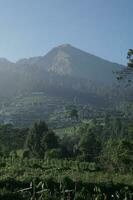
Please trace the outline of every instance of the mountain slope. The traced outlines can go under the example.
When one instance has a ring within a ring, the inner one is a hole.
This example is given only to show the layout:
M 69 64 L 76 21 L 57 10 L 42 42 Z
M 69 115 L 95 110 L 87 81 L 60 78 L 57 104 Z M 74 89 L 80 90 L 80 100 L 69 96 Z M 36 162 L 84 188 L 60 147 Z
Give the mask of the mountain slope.
M 5 59 L 0 59 L 0 97 L 5 96 L 9 98 L 12 96 L 27 94 L 38 91 L 42 91 L 48 94 L 56 96 L 69 97 L 80 96 L 80 100 L 82 97 L 81 93 L 88 97 L 93 94 L 97 89 L 106 85 L 111 85 L 115 83 L 115 75 L 111 72 L 121 69 L 123 66 L 105 60 L 98 57 L 85 52 L 74 47 L 68 44 L 66 44 L 54 48 L 44 56 L 35 57 L 27 59 L 22 59 L 15 63 L 11 63 L 11 62 Z
M 57 119 L 60 113 L 64 112 L 65 106 L 72 104 L 76 105 L 80 108 L 85 105 L 89 105 L 89 107 L 96 109 L 105 108 L 103 109 L 111 108 L 124 99 L 129 97 L 125 90 L 120 88 L 119 91 L 115 86 L 115 76 L 112 72 L 116 70 L 117 71 L 123 67 L 122 65 L 115 64 L 90 54 L 69 45 L 61 45 L 54 48 L 44 56 L 35 57 L 27 59 L 22 59 L 15 63 L 13 63 L 5 59 L 0 59 L 0 117 L 1 121 L 13 121 L 13 123 L 22 125 L 38 120 L 46 119 L 51 121 L 51 116 L 56 116 L 54 123 L 58 121 Z
M 28 59 L 24 59 L 17 62 L 17 64 L 32 66 L 36 66 L 36 68 L 41 69 L 39 70 L 44 69 L 49 72 L 53 72 L 59 75 L 67 75 L 80 78 L 85 78 L 92 81 L 98 81 L 106 83 L 111 82 L 115 80 L 114 74 L 111 72 L 121 69 L 122 67 L 121 65 L 109 62 L 96 56 L 90 54 L 71 46 L 71 45 L 67 44 L 65 45 L 61 45 L 53 49 L 44 56 L 40 57 L 36 57 Z

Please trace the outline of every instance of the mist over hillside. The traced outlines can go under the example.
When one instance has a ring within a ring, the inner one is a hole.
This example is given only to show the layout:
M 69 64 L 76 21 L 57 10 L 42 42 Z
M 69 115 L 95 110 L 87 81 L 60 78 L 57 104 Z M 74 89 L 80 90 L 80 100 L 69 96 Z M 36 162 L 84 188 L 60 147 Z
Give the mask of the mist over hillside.
M 100 58 L 78 49 L 68 44 L 64 44 L 54 48 L 44 56 L 38 57 L 34 57 L 32 58 L 19 60 L 16 64 L 19 65 L 29 66 L 33 68 L 35 67 L 39 70 L 45 70 L 49 72 L 52 72 L 59 75 L 67 75 L 80 78 L 85 78 L 92 81 L 100 81 L 105 83 L 110 82 L 112 82 L 114 79 L 112 72 L 116 70 L 119 70 L 122 66 L 118 64 L 112 63 L 106 60 Z
M 44 56 L 30 58 L 28 59 L 22 59 L 14 63 L 11 62 L 5 59 L 0 59 L 0 86 L 1 84 L 0 92 L 0 96 L 7 96 L 12 94 L 15 95 L 22 94 L 26 92 L 43 91 L 51 92 L 51 89 L 54 94 L 57 89 L 61 90 L 61 88 L 65 90 L 67 89 L 79 91 L 83 91 L 88 92 L 88 87 L 89 89 L 96 84 L 107 85 L 107 84 L 111 85 L 115 83 L 115 77 L 112 71 L 119 71 L 123 66 L 105 60 L 98 57 L 85 52 L 74 47 L 68 44 L 64 44 L 54 48 Z

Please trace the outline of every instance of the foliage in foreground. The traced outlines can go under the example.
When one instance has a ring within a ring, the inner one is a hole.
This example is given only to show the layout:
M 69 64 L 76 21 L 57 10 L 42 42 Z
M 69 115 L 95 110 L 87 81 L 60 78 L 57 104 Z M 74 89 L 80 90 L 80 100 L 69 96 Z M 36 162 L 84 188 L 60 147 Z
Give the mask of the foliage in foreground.
M 88 199 L 92 200 L 121 199 L 133 199 L 133 174 L 133 128 L 131 122 L 124 124 L 118 119 L 113 119 L 108 116 L 105 119 L 103 124 L 98 123 L 96 120 L 91 123 L 86 123 L 74 129 L 75 133 L 73 136 L 65 136 L 60 138 L 53 130 L 49 129 L 45 122 L 39 122 L 34 124 L 32 128 L 24 130 L 17 129 L 9 125 L 1 125 L 0 128 L 0 175 L 0 199 L 7 200 L 23 199 L 27 200 L 32 199 L 37 200 L 42 199 L 52 200 L 56 199 L 65 200 L 77 200 Z M 22 138 L 18 137 L 24 131 L 24 134 Z

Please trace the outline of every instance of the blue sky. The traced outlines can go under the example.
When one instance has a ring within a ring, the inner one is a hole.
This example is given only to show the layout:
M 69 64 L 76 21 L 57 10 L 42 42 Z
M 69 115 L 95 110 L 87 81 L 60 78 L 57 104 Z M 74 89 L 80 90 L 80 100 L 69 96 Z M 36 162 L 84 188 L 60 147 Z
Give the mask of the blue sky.
M 17 60 L 21 58 L 42 55 L 46 54 L 50 49 L 61 44 L 68 43 L 93 54 L 114 62 L 126 64 L 126 54 L 128 49 L 133 47 L 133 27 L 132 23 L 133 17 L 133 0 L 0 0 L 0 57 L 5 57 L 13 61 Z

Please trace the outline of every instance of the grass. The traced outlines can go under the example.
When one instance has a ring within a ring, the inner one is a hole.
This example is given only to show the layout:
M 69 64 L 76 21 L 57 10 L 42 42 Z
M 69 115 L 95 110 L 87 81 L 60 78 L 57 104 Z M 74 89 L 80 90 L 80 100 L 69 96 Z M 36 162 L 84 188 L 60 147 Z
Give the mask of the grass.
M 68 199 L 67 196 L 64 199 L 64 192 L 70 190 L 74 191 L 76 200 L 82 199 L 85 200 L 89 199 L 90 200 L 102 199 L 105 200 L 105 194 L 107 195 L 109 200 L 112 194 L 115 196 L 116 192 L 120 195 L 122 200 L 127 199 L 132 200 L 133 194 L 133 174 L 125 174 L 125 175 L 113 173 L 105 173 L 102 171 L 97 171 L 97 167 L 95 163 L 83 162 L 74 161 L 70 160 L 58 160 L 56 159 L 48 160 L 26 159 L 12 158 L 6 159 L 0 159 L 0 199 L 5 200 L 5 199 L 16 200 L 29 200 L 33 194 L 32 193 L 33 189 L 29 192 L 18 193 L 21 189 L 29 188 L 31 181 L 34 185 L 35 182 L 36 191 L 40 191 L 43 184 L 44 190 L 44 195 L 46 195 L 46 198 L 42 198 L 38 197 L 37 199 L 45 200 L 53 200 Z M 77 199 L 76 196 L 81 196 Z M 48 194 L 45 194 L 47 190 Z M 124 199 L 123 195 L 126 197 Z M 88 197 L 91 195 L 91 198 Z M 58 199 L 57 195 L 58 193 Z
M 23 180 L 27 179 L 30 177 L 39 177 L 40 179 L 44 179 L 50 177 L 54 177 L 57 181 L 61 181 L 62 177 L 66 176 L 70 178 L 74 181 L 82 181 L 88 183 L 98 183 L 103 182 L 107 183 L 112 182 L 115 184 L 122 184 L 122 183 L 133 186 L 133 174 L 125 174 L 125 175 L 114 173 L 106 173 L 102 171 L 97 171 L 97 167 L 95 163 L 84 162 L 63 160 L 51 159 L 53 160 L 43 160 L 27 159 L 21 160 L 23 159 L 7 159 L 2 162 L 1 160 L 0 176 L 0 180 L 5 179 L 8 177 L 11 177 L 16 179 L 20 181 Z
M 54 130 L 56 134 L 60 137 L 62 137 L 66 135 L 69 136 L 74 136 L 76 134 L 76 130 L 80 125 L 81 124 L 77 124 L 77 125 L 64 128 L 59 128 Z

